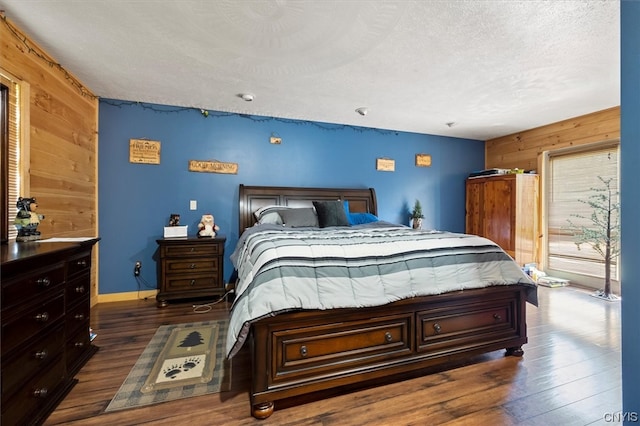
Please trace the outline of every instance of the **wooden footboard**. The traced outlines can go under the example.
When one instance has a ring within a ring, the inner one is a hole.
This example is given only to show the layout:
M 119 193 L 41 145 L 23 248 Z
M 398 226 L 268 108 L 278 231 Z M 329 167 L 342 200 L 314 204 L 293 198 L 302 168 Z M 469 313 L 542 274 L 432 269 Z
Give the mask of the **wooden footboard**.
M 257 418 L 267 418 L 273 413 L 274 401 L 339 386 L 355 384 L 416 371 L 457 359 L 506 348 L 506 355 L 522 356 L 522 344 L 527 342 L 525 314 L 526 295 L 524 286 L 495 286 L 494 287 L 409 299 L 378 307 L 324 311 L 309 311 L 286 313 L 258 321 L 252 326 L 251 347 L 253 377 L 251 395 L 252 415 Z

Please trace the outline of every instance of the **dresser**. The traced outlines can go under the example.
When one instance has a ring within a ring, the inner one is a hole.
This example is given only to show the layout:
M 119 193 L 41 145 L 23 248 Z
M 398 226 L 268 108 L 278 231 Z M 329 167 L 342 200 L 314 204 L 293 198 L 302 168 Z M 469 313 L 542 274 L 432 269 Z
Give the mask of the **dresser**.
M 198 238 L 194 237 L 174 238 L 165 238 L 157 240 L 159 254 L 158 259 L 158 287 L 159 291 L 156 298 L 158 307 L 164 307 L 172 300 L 210 297 L 223 295 L 225 291 L 223 275 L 223 267 L 224 247 L 226 239 L 223 235 L 212 238 Z
M 482 177 L 477 177 L 466 179 L 466 233 L 478 235 L 490 239 L 496 243 L 521 265 L 528 263 L 537 263 L 538 259 L 539 237 L 539 176 L 534 174 L 504 174 Z
M 42 423 L 77 382 L 74 376 L 97 349 L 89 340 L 91 265 L 92 249 L 98 238 L 80 242 L 12 242 L 1 247 L 1 309 L 2 345 L 1 349 L 2 425 L 35 424 Z

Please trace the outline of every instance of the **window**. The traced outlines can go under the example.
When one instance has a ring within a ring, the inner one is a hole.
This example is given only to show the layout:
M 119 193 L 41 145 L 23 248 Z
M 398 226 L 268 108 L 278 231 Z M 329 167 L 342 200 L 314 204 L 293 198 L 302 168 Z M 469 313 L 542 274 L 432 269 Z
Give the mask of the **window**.
M 11 239 L 15 239 L 17 231 L 12 224 L 17 212 L 16 202 L 20 193 L 21 187 L 20 164 L 20 150 L 22 139 L 21 135 L 20 108 L 23 95 L 20 84 L 6 72 L 0 69 L 0 128 L 1 152 L 0 167 L 2 175 L 1 201 L 2 205 L 1 212 L 1 230 L 2 244 Z
M 612 179 L 611 183 L 614 195 L 619 192 L 619 142 L 615 141 L 581 148 L 548 153 L 545 168 L 546 196 L 545 200 L 546 220 L 546 244 L 545 269 L 548 274 L 563 277 L 584 285 L 598 287 L 604 277 L 605 270 L 603 257 L 587 244 L 582 244 L 579 250 L 575 243 L 575 238 L 568 228 L 570 219 L 575 225 L 593 227 L 590 218 L 593 211 L 592 207 L 585 203 L 594 192 L 592 188 L 604 188 L 599 178 Z M 612 261 L 611 278 L 617 281 L 618 275 L 617 258 Z M 612 202 L 620 202 L 617 194 Z

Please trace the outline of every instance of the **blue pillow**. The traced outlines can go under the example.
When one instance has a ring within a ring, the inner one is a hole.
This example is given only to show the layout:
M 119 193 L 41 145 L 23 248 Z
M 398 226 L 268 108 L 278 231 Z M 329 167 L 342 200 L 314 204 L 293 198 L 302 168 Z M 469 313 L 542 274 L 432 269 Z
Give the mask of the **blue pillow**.
M 379 221 L 378 217 L 370 213 L 350 213 L 349 208 L 349 204 L 348 200 L 344 200 L 343 203 L 346 215 L 350 226 L 369 223 Z
M 352 225 L 364 224 L 379 221 L 378 217 L 370 213 L 350 213 L 348 217 L 349 224 Z

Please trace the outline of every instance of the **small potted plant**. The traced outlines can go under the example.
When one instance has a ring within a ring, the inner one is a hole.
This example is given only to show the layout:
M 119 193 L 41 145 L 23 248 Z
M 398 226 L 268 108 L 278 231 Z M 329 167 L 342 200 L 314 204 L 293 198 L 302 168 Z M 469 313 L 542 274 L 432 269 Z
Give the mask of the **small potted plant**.
M 413 229 L 421 229 L 422 227 L 422 223 L 424 216 L 422 211 L 422 207 L 420 201 L 416 198 L 413 210 L 410 217 L 412 220 L 412 225 Z

